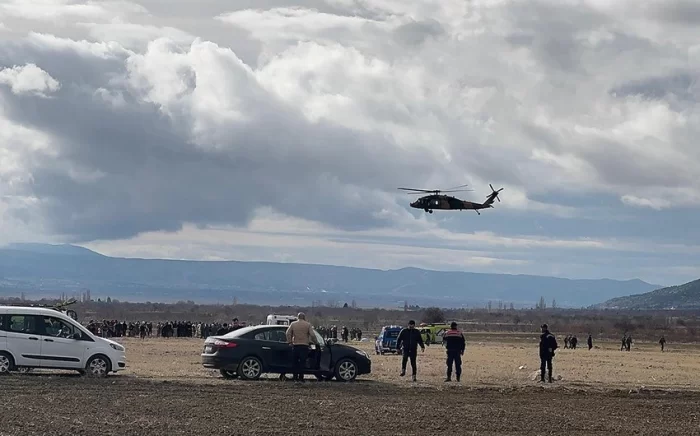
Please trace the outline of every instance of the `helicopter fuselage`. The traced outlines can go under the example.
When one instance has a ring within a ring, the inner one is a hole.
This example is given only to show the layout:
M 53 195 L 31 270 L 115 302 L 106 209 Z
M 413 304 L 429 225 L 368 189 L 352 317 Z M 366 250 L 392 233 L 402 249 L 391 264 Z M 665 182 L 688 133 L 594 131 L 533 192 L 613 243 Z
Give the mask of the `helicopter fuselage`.
M 446 195 L 429 195 L 420 198 L 410 204 L 411 207 L 424 210 L 428 212 L 432 213 L 432 210 L 476 210 L 494 207 L 490 204 L 484 204 L 461 200 L 455 197 Z

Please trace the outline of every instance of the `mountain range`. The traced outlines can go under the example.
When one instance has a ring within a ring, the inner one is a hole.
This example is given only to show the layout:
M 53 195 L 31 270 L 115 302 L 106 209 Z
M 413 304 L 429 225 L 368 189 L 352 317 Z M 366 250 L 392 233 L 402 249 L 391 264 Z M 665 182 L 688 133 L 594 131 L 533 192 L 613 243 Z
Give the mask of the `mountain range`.
M 696 280 L 688 283 L 676 286 L 667 287 L 646 293 L 620 297 L 611 299 L 593 307 L 607 309 L 624 309 L 637 310 L 660 309 L 700 309 L 700 280 Z
M 584 307 L 612 298 L 651 291 L 662 287 L 635 279 L 624 281 L 605 279 L 571 279 L 539 276 L 440 271 L 411 268 L 384 270 L 322 265 L 263 262 L 170 260 L 109 257 L 79 246 L 38 244 L 13 244 L 0 248 L 0 296 L 19 296 L 22 291 L 29 298 L 57 298 L 62 293 L 79 295 L 89 288 L 93 299 L 109 297 L 124 301 L 173 302 L 188 299 L 200 303 L 231 303 L 235 297 L 240 304 L 307 305 L 317 301 L 326 304 L 349 304 L 353 301 L 360 307 L 403 307 L 405 301 L 408 305 L 454 307 L 485 307 L 490 300 L 495 308 L 499 301 L 519 307 L 532 307 L 543 297 L 549 307 L 555 299 L 558 307 Z

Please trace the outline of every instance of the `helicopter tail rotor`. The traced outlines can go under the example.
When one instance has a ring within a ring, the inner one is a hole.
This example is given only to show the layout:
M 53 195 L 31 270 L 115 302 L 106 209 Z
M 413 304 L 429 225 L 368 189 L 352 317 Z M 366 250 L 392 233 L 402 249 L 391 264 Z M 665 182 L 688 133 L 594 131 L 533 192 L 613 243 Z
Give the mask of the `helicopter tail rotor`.
M 492 189 L 492 193 L 486 196 L 487 200 L 485 203 L 487 205 L 491 205 L 495 199 L 501 202 L 501 201 L 499 197 L 499 193 L 505 189 L 503 188 L 498 189 L 500 190 L 495 190 L 491 184 L 489 184 L 490 188 Z

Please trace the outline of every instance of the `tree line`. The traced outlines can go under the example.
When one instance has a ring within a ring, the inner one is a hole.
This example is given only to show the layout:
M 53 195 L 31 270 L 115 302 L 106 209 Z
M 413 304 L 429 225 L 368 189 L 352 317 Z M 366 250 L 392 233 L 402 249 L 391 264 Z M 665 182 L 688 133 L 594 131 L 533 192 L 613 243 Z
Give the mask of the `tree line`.
M 542 323 L 547 323 L 556 335 L 575 334 L 581 336 L 589 334 L 598 339 L 618 340 L 625 334 L 631 334 L 638 340 L 658 341 L 660 335 L 665 335 L 667 340 L 677 342 L 694 342 L 700 339 L 700 311 L 657 310 L 653 311 L 634 311 L 579 309 L 565 309 L 544 305 L 531 309 L 513 309 L 504 305 L 497 308 L 449 308 L 406 306 L 400 309 L 364 308 L 353 307 L 353 303 L 328 306 L 316 304 L 309 306 L 262 306 L 242 304 L 219 305 L 211 304 L 198 304 L 193 301 L 180 301 L 175 303 L 141 302 L 124 302 L 109 298 L 109 301 L 90 301 L 78 302 L 69 307 L 77 312 L 81 322 L 92 320 L 114 319 L 122 321 L 169 321 L 230 322 L 234 318 L 253 324 L 259 324 L 265 321 L 268 314 L 295 314 L 303 310 L 314 325 L 334 325 L 360 328 L 369 335 L 377 333 L 383 325 L 406 325 L 409 320 L 428 323 L 459 322 L 462 330 L 469 332 L 536 333 Z M 0 304 L 21 305 L 53 305 L 60 300 L 23 300 L 19 298 L 0 299 Z

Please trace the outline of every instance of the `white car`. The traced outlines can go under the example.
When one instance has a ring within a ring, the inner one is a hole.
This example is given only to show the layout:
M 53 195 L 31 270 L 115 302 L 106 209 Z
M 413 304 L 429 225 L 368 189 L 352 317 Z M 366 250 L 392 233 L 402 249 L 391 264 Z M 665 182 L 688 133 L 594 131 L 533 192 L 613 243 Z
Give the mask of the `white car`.
M 48 308 L 5 306 L 0 305 L 0 375 L 14 370 L 35 368 L 76 370 L 89 376 L 103 377 L 112 372 L 126 369 L 125 347 L 117 342 L 95 336 L 84 327 L 64 313 Z

